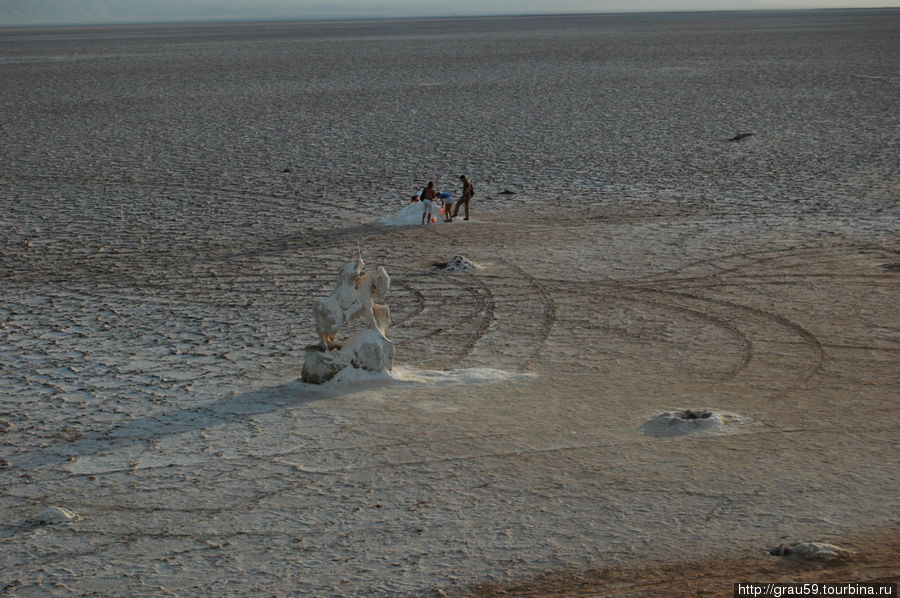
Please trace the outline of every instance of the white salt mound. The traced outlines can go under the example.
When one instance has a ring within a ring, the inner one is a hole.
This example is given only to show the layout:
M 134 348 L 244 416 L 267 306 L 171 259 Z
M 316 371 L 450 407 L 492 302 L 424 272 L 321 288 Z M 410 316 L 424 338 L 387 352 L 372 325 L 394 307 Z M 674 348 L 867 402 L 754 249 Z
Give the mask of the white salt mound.
M 413 202 L 407 204 L 395 214 L 387 216 L 376 221 L 377 224 L 388 226 L 399 226 L 422 225 L 423 205 L 421 202 Z M 436 221 L 428 226 L 440 224 L 444 221 L 440 213 L 441 206 L 439 202 L 435 202 L 432 209 L 432 214 Z
M 677 436 L 699 432 L 722 432 L 732 425 L 742 423 L 746 420 L 740 416 L 729 413 L 721 413 L 708 409 L 693 410 L 689 409 L 673 409 L 661 413 L 653 417 L 641 427 L 645 434 L 652 436 L 663 437 Z
M 49 507 L 45 509 L 32 520 L 33 523 L 39 525 L 54 525 L 66 523 L 76 520 L 78 517 L 75 513 L 67 509 L 60 507 Z
M 460 255 L 457 255 L 441 269 L 444 271 L 449 272 L 469 271 L 478 269 L 482 266 Z

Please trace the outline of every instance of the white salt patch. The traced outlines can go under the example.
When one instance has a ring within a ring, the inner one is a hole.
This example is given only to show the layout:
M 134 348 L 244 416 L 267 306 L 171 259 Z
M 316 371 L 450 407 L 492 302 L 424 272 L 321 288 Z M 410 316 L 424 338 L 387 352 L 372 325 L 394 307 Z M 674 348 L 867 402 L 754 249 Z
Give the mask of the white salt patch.
M 423 205 L 421 202 L 414 202 L 406 205 L 399 211 L 392 215 L 379 219 L 376 224 L 388 226 L 399 226 L 422 225 Z M 441 207 L 439 202 L 435 202 L 432 209 L 432 213 L 435 221 L 432 225 L 443 224 L 443 218 L 440 212 Z
M 363 390 L 369 387 L 381 387 L 386 385 L 431 386 L 429 387 L 500 383 L 506 381 L 535 377 L 537 374 L 482 368 L 475 368 L 445 371 L 429 370 L 422 370 L 400 366 L 396 366 L 387 372 L 375 372 L 349 367 L 342 370 L 332 379 L 321 385 L 298 383 L 308 390 L 315 391 L 330 391 Z
M 442 386 L 476 384 L 491 384 L 511 380 L 531 378 L 537 375 L 532 373 L 510 371 L 487 368 L 475 368 L 445 371 L 423 370 L 401 367 L 394 367 L 393 372 L 394 378 L 399 381 L 407 383 L 434 386 Z
M 373 371 L 352 367 L 346 367 L 338 372 L 334 377 L 322 386 L 326 386 L 333 387 L 349 385 L 362 385 L 370 383 L 375 383 L 390 382 L 393 378 L 389 371 Z

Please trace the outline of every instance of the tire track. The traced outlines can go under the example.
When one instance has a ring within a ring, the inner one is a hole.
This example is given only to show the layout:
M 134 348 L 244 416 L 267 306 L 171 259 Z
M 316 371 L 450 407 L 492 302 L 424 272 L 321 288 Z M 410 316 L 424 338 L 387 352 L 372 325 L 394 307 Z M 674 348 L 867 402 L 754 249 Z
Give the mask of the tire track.
M 761 250 L 757 252 L 738 252 L 710 259 L 699 260 L 643 278 L 639 281 L 654 284 L 681 285 L 688 282 L 701 283 L 727 275 L 736 273 L 754 266 L 766 264 L 787 257 L 797 258 L 802 255 L 821 255 L 821 248 L 811 246 L 803 248 L 788 248 L 776 250 Z M 706 275 L 680 276 L 683 272 L 692 270 L 699 267 L 709 267 L 712 271 Z M 730 267 L 721 266 L 722 263 L 741 258 L 749 260 Z M 767 256 L 755 259 L 751 256 Z
M 754 357 L 753 344 L 747 334 L 743 332 L 740 328 L 724 318 L 711 315 L 704 311 L 678 306 L 672 303 L 651 300 L 637 296 L 633 296 L 636 301 L 684 314 L 691 318 L 706 322 L 730 333 L 738 342 L 741 348 L 741 356 L 737 363 L 723 375 L 716 379 L 717 383 L 726 382 L 735 378 L 738 374 L 749 366 Z
M 468 358 L 479 340 L 485 333 L 493 319 L 495 301 L 490 289 L 480 278 L 464 274 L 450 275 L 428 273 L 407 277 L 403 284 L 409 289 L 415 305 L 409 314 L 392 328 L 396 346 L 415 347 L 415 352 L 409 357 L 413 360 L 440 368 L 445 367 L 449 358 L 456 363 Z M 391 304 L 393 310 L 396 304 Z
M 822 343 L 815 334 L 781 314 L 723 299 L 706 297 L 694 292 L 670 289 L 666 283 L 649 285 L 610 281 L 587 281 L 581 282 L 543 279 L 543 285 L 570 286 L 580 288 L 579 295 L 602 296 L 608 307 L 633 308 L 639 304 L 651 309 L 650 315 L 655 312 L 673 312 L 686 322 L 692 321 L 705 323 L 728 334 L 735 342 L 738 349 L 738 359 L 724 372 L 720 372 L 710 379 L 710 384 L 722 384 L 745 378 L 753 379 L 771 377 L 771 372 L 767 369 L 765 376 L 757 375 L 753 364 L 759 361 L 758 367 L 771 368 L 771 356 L 778 355 L 781 363 L 784 358 L 775 348 L 791 343 L 791 339 L 799 339 L 807 355 L 799 377 L 795 375 L 798 368 L 796 364 L 783 365 L 784 376 L 792 380 L 779 388 L 786 390 L 805 383 L 819 371 L 825 358 L 825 351 Z M 610 322 L 599 327 L 605 330 L 615 330 L 616 326 Z M 645 339 L 659 347 L 666 348 L 659 340 Z M 804 351 L 794 350 L 790 354 L 802 358 Z M 775 329 L 784 331 L 772 336 Z M 595 316 L 602 317 L 601 313 L 595 312 Z
M 825 352 L 822 344 L 815 334 L 784 316 L 771 311 L 756 308 L 732 301 L 701 296 L 695 293 L 681 291 L 636 287 L 638 291 L 670 297 L 683 298 L 703 304 L 723 307 L 773 322 L 779 326 L 790 331 L 802 340 L 813 356 L 812 363 L 807 366 L 804 373 L 785 389 L 785 391 L 805 383 L 819 371 L 825 358 Z M 741 332 L 742 337 L 747 338 L 749 354 L 743 367 L 749 365 L 751 358 L 760 350 L 753 347 L 765 342 L 769 342 L 768 338 L 758 339 L 754 342 L 749 334 Z M 747 328 L 753 328 L 752 324 L 748 321 L 742 320 Z M 738 330 L 737 326 L 727 325 L 731 328 Z
M 393 328 L 405 326 L 407 322 L 413 320 L 422 313 L 425 308 L 426 300 L 424 294 L 409 282 L 402 279 L 398 280 L 392 279 L 392 284 L 400 287 L 406 290 L 413 298 L 415 303 L 411 311 L 405 313 L 401 318 L 395 318 L 393 312 L 391 315 L 391 327 Z
M 528 282 L 530 287 L 538 290 L 541 302 L 544 308 L 541 316 L 539 330 L 536 341 L 532 341 L 535 345 L 529 356 L 520 364 L 520 369 L 529 369 L 533 361 L 539 354 L 544 346 L 557 319 L 555 302 L 544 284 L 521 267 L 505 260 L 500 260 L 503 265 L 516 271 Z

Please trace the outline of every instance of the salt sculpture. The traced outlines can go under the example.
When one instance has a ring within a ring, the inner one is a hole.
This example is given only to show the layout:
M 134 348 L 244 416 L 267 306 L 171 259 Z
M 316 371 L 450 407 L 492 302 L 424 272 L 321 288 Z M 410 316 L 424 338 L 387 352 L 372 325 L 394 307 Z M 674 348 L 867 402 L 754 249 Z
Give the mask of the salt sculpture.
M 346 367 L 350 367 L 372 371 L 388 371 L 392 366 L 394 354 L 393 343 L 384 335 L 390 324 L 390 313 L 386 304 L 375 301 L 385 301 L 390 285 L 390 277 L 381 265 L 372 273 L 364 273 L 365 263 L 361 258 L 342 266 L 335 288 L 327 298 L 316 302 L 313 307 L 316 332 L 321 344 L 307 347 L 302 376 L 304 382 L 321 384 L 329 380 Z M 340 341 L 339 334 L 344 326 L 360 317 L 368 327 L 345 341 Z

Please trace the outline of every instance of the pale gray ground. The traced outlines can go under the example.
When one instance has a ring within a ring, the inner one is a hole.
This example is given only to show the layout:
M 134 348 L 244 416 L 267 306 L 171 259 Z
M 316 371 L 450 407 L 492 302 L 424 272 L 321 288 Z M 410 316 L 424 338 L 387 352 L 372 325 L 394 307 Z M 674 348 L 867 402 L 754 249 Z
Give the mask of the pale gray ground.
M 0 585 L 11 595 L 422 595 L 561 569 L 710 555 L 739 556 L 793 541 L 829 541 L 898 527 L 899 217 L 900 13 L 885 11 L 791 15 L 704 15 L 19 31 L 0 32 L 2 221 L 0 225 L 0 486 Z M 304 345 L 313 342 L 311 300 L 328 295 L 339 265 L 356 256 L 358 241 L 369 265 L 385 264 L 391 276 L 398 379 L 317 389 L 298 383 Z M 430 179 L 455 192 L 460 172 L 476 182 L 472 221 L 430 228 L 375 226 Z M 664 409 L 709 409 L 736 416 L 724 427 L 700 434 L 657 435 L 647 423 Z M 40 525 L 33 520 L 48 506 L 65 507 L 79 516 L 68 524 Z M 434 267 L 461 253 L 483 268 L 449 275 Z

